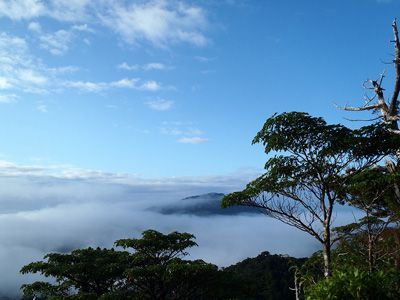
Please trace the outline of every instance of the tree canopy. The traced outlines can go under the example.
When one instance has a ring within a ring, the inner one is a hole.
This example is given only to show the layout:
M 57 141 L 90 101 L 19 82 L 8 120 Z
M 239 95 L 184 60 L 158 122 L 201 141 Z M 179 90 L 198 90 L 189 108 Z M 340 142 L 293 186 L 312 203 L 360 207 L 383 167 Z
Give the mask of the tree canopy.
M 329 125 L 321 117 L 312 117 L 306 113 L 296 112 L 292 112 L 271 116 L 265 123 L 263 127 L 253 139 L 253 143 L 262 143 L 266 154 L 274 154 L 265 164 L 265 174 L 249 183 L 243 191 L 231 193 L 223 198 L 222 207 L 237 205 L 251 206 L 262 210 L 268 215 L 311 235 L 323 245 L 325 262 L 325 272 L 327 277 L 330 273 L 330 248 L 335 241 L 331 235 L 331 224 L 334 205 L 343 199 L 343 189 L 348 179 L 348 174 L 353 170 L 362 171 L 378 162 L 396 147 L 392 136 L 385 131 L 382 125 L 367 126 L 357 130 L 352 130 L 340 124 Z
M 187 254 L 186 249 L 197 245 L 194 241 L 194 236 L 187 233 L 173 232 L 169 234 L 163 234 L 154 230 L 143 231 L 142 238 L 123 239 L 116 241 L 115 244 L 132 251 L 121 251 L 113 249 L 104 249 L 96 248 L 78 249 L 66 254 L 56 253 L 47 254 L 42 261 L 30 263 L 21 269 L 21 273 L 39 273 L 56 281 L 40 281 L 23 285 L 22 289 L 25 296 L 38 295 L 45 299 L 169 299 L 206 299 L 216 279 L 217 267 L 201 260 L 190 261 L 182 259 Z

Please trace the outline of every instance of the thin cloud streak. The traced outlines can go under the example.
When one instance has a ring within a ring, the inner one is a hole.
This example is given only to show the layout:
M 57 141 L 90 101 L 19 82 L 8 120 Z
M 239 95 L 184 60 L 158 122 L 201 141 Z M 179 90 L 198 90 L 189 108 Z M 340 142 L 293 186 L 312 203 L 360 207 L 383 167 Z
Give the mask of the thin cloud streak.
M 210 141 L 206 138 L 198 137 L 185 137 L 178 139 L 179 144 L 180 143 L 187 144 L 199 144 L 204 143 Z
M 149 63 L 142 65 L 136 65 L 138 64 L 130 65 L 125 62 L 123 62 L 117 66 L 119 70 L 120 69 L 130 71 L 135 71 L 142 70 L 146 71 L 159 70 L 166 70 L 171 68 L 162 63 L 155 62 Z
M 175 101 L 162 99 L 156 99 L 158 100 L 153 100 L 145 102 L 146 105 L 151 109 L 159 111 L 166 111 L 170 110 L 173 106 Z

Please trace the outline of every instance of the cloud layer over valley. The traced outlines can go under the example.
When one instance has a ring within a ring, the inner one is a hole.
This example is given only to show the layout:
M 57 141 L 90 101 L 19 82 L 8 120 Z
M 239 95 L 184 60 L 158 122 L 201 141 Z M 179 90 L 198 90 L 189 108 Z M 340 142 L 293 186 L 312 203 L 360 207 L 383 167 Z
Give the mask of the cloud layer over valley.
M 2 161 L 0 165 L 0 227 L 0 261 L 3 273 L 0 288 L 0 292 L 13 293 L 17 292 L 20 284 L 29 281 L 30 277 L 19 275 L 18 272 L 22 265 L 42 258 L 44 254 L 53 251 L 66 252 L 78 247 L 97 246 L 111 247 L 116 239 L 137 236 L 144 230 L 152 228 L 163 232 L 178 230 L 195 234 L 199 246 L 191 250 L 191 258 L 201 258 L 221 266 L 229 265 L 249 256 L 254 256 L 265 249 L 274 253 L 286 253 L 296 256 L 305 256 L 317 249 L 317 245 L 303 234 L 261 214 L 246 214 L 220 215 L 213 213 L 193 213 L 183 210 L 170 211 L 191 199 L 181 200 L 185 197 L 213 192 L 224 193 L 240 189 L 253 176 L 245 175 L 215 176 L 192 178 L 168 178 L 146 179 L 131 175 L 107 173 L 80 170 L 69 167 L 54 167 L 20 166 Z M 170 207 L 168 214 L 162 212 L 162 207 Z M 194 204 L 198 205 L 198 199 L 194 198 Z

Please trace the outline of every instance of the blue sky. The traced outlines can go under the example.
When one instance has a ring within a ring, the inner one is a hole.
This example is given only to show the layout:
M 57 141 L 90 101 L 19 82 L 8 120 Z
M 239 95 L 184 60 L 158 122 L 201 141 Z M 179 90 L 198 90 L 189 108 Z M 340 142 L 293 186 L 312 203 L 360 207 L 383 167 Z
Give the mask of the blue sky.
M 360 103 L 364 92 L 361 85 L 364 80 L 378 75 L 385 68 L 391 71 L 390 66 L 382 63 L 391 59 L 391 22 L 400 8 L 400 1 L 352 0 L 340 1 L 212 1 L 157 1 L 15 0 L 0 2 L 0 120 L 0 151 L 2 160 L 20 165 L 67 166 L 89 170 L 135 174 L 146 177 L 199 176 L 232 173 L 261 168 L 265 160 L 261 148 L 251 145 L 251 140 L 268 116 L 276 112 L 298 110 L 325 117 L 329 122 L 344 122 L 343 117 L 349 115 L 334 108 L 333 104 Z
M 3 270 L 0 292 L 18 293 L 19 285 L 30 280 L 17 273 L 22 265 L 42 258 L 47 252 L 89 246 L 111 246 L 114 240 L 139 235 L 141 231 L 151 228 L 165 232 L 176 230 L 194 233 L 200 246 L 191 254 L 222 266 L 233 263 L 266 250 L 272 253 L 287 253 L 294 256 L 307 256 L 319 249 L 319 245 L 303 233 L 273 219 L 262 216 L 219 216 L 163 215 L 153 208 L 170 203 L 178 206 L 182 198 L 210 192 L 226 193 L 238 190 L 261 172 L 266 159 L 260 146 L 251 146 L 251 139 L 274 112 L 304 111 L 332 122 L 341 122 L 353 127 L 362 125 L 344 119 L 368 116 L 337 110 L 333 105 L 361 105 L 365 91 L 362 86 L 363 80 L 376 78 L 386 69 L 385 89 L 388 95 L 392 90 L 393 69 L 389 63 L 393 52 L 391 23 L 400 11 L 400 0 L 334 0 L 330 1 L 292 0 L 208 0 L 198 1 L 50 0 L 0 0 L 0 179 L 0 248 L 0 260 Z M 335 225 L 353 221 L 352 212 L 339 209 Z

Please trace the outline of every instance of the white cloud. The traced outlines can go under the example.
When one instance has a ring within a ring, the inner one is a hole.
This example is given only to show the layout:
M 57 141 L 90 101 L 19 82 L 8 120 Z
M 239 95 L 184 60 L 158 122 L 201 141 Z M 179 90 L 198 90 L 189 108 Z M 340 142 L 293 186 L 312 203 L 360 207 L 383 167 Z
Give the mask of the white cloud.
M 13 103 L 17 101 L 18 97 L 17 95 L 13 94 L 0 94 L 0 103 Z
M 161 133 L 169 135 L 178 136 L 182 135 L 187 136 L 191 136 L 202 135 L 203 133 L 204 132 L 199 129 L 190 127 L 183 127 L 178 125 L 170 127 L 161 127 Z
M 42 85 L 48 82 L 48 78 L 43 75 L 38 73 L 31 69 L 19 69 L 17 72 L 20 80 L 28 83 L 29 84 L 38 85 Z
M 194 59 L 200 62 L 204 63 L 209 62 L 213 60 L 214 60 L 214 58 L 210 58 L 202 56 L 195 56 Z
M 9 89 L 13 87 L 13 85 L 8 81 L 10 80 L 4 77 L 0 77 L 0 90 Z
M 44 64 L 42 60 L 35 57 L 31 53 L 27 43 L 24 39 L 6 34 L 7 33 L 0 33 L 0 90 L 5 89 L 30 93 L 38 93 L 42 94 L 57 90 L 63 87 L 64 83 L 62 76 L 68 74 L 78 71 L 80 69 L 75 66 L 67 66 L 49 67 Z
M 74 22 L 85 21 L 89 20 L 93 18 L 93 13 L 89 13 L 91 9 L 95 11 L 95 6 L 96 2 L 101 3 L 101 2 L 89 0 L 50 0 L 47 8 L 46 15 L 47 15 L 58 20 L 65 21 Z
M 87 0 L 51 0 L 47 1 L 37 0 L 0 0 L 0 16 L 7 17 L 13 20 L 30 19 L 46 16 L 61 21 L 65 21 L 74 22 L 86 20 L 93 18 L 93 14 L 88 13 L 91 8 L 93 9 L 93 1 Z M 101 5 L 101 2 L 97 3 Z
M 90 28 L 87 24 L 82 24 L 80 25 L 74 25 L 70 28 L 73 30 L 82 32 L 86 32 L 93 33 L 95 32 L 94 29 Z
M 149 108 L 160 111 L 166 111 L 171 109 L 175 101 L 162 99 L 156 99 L 158 100 L 153 100 L 145 102 L 145 103 Z
M 142 70 L 146 71 L 157 70 L 165 70 L 169 68 L 164 64 L 154 62 L 142 65 L 136 65 L 138 64 L 132 65 L 127 64 L 129 63 L 124 62 L 117 66 L 120 70 L 121 69 L 129 71 L 135 71 Z
M 28 25 L 28 30 L 29 30 L 36 33 L 41 33 L 42 29 L 40 23 L 36 22 L 30 22 Z
M 190 144 L 198 144 L 207 142 L 208 140 L 207 138 L 197 137 L 183 137 L 179 139 L 178 140 L 179 143 Z
M 75 66 L 62 66 L 64 67 L 48 68 L 47 67 L 48 72 L 50 72 L 54 74 L 60 74 L 71 73 L 75 72 L 79 70 L 79 67 Z
M 45 13 L 46 9 L 45 5 L 39 0 L 0 0 L 0 16 L 4 16 L 14 20 L 29 19 L 43 15 Z
M 18 294 L 20 284 L 28 282 L 34 278 L 19 274 L 19 270 L 24 264 L 41 259 L 45 253 L 56 251 L 67 251 L 77 248 L 90 246 L 111 247 L 114 241 L 121 238 L 138 237 L 143 230 L 151 228 L 166 233 L 176 230 L 193 233 L 197 238 L 199 246 L 191 252 L 191 258 L 200 258 L 224 267 L 265 250 L 275 253 L 286 253 L 297 256 L 307 256 L 319 248 L 304 234 L 264 215 L 244 216 L 192 216 L 177 214 L 167 215 L 159 214 L 156 208 L 167 204 L 178 205 L 184 197 L 213 192 L 231 192 L 241 189 L 250 180 L 256 177 L 259 173 L 198 177 L 144 178 L 136 175 L 112 173 L 74 168 L 70 166 L 23 166 L 0 160 L 0 227 L 5 229 L 0 232 L 0 263 L 3 269 L 0 291 L 11 291 Z M 293 247 L 294 241 L 297 246 Z
M 198 46 L 205 46 L 208 41 L 204 34 L 208 26 L 207 12 L 199 6 L 181 1 L 154 0 L 133 2 L 120 0 L 113 1 L 105 0 L 100 1 L 80 0 L 51 0 L 47 1 L 37 0 L 0 0 L 0 17 L 7 17 L 13 20 L 30 20 L 42 17 L 49 17 L 62 22 L 85 23 L 81 25 L 74 25 L 73 29 L 79 31 L 94 32 L 86 23 L 108 27 L 122 37 L 125 42 L 133 44 L 149 43 L 157 47 L 167 47 L 172 44 L 181 43 L 187 43 Z M 58 54 L 64 50 L 51 47 L 52 51 Z M 38 31 L 38 26 L 32 24 L 31 31 Z
M 164 134 L 173 136 L 178 137 L 177 142 L 185 144 L 198 144 L 208 142 L 210 139 L 203 137 L 204 133 L 202 130 L 189 126 L 185 123 L 179 122 L 165 122 L 163 127 L 160 128 L 161 133 Z
M 47 105 L 41 102 L 38 102 L 36 108 L 39 112 L 43 113 L 47 113 L 48 112 L 48 108 Z
M 118 81 L 112 82 L 110 84 L 111 87 L 124 88 L 136 88 L 137 86 L 137 82 L 140 80 L 136 78 L 130 79 L 125 78 Z
M 56 55 L 62 55 L 66 53 L 69 49 L 69 44 L 71 43 L 73 36 L 71 32 L 66 30 L 59 30 L 55 32 L 50 34 L 45 34 L 39 37 L 40 42 L 40 46 L 44 49 L 48 50 L 51 54 Z
M 165 70 L 166 68 L 166 66 L 164 64 L 160 63 L 149 63 L 143 66 L 144 71 L 145 70 Z
M 156 0 L 143 3 L 132 4 L 128 6 L 117 4 L 110 8 L 108 15 L 102 16 L 103 23 L 122 36 L 125 41 L 129 43 L 135 44 L 144 40 L 158 47 L 166 47 L 171 43 L 186 42 L 198 46 L 203 46 L 207 44 L 207 40 L 202 32 L 207 26 L 207 20 L 205 11 L 200 7 L 175 1 Z
M 118 66 L 119 69 L 122 69 L 130 71 L 136 71 L 140 69 L 140 66 L 138 65 L 130 65 L 125 62 L 124 62 L 119 65 Z
M 67 53 L 72 43 L 77 36 L 87 33 L 94 33 L 95 31 L 86 24 L 75 24 L 68 28 L 61 29 L 54 32 L 49 33 L 45 33 L 42 29 L 40 24 L 36 22 L 32 22 L 28 24 L 28 29 L 36 34 L 38 38 L 40 47 L 50 52 L 51 54 L 59 56 Z M 88 38 L 82 38 L 84 43 Z
M 91 92 L 98 92 L 104 90 L 108 88 L 108 85 L 104 83 L 98 83 L 87 81 L 68 81 L 64 83 L 66 87 L 76 88 L 77 89 L 86 91 Z
M 151 91 L 156 91 L 161 89 L 161 85 L 155 81 L 151 80 L 142 82 L 139 78 L 124 78 L 117 81 L 107 82 L 102 82 L 80 81 L 68 81 L 64 83 L 65 88 L 66 87 L 74 88 L 89 92 L 98 92 L 106 90 L 113 88 L 125 88 L 138 90 Z
M 157 90 L 161 89 L 161 88 L 160 84 L 153 80 L 151 80 L 143 83 L 140 87 L 141 90 L 153 91 L 157 91 Z

